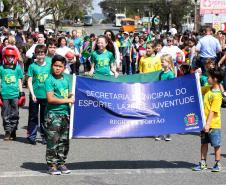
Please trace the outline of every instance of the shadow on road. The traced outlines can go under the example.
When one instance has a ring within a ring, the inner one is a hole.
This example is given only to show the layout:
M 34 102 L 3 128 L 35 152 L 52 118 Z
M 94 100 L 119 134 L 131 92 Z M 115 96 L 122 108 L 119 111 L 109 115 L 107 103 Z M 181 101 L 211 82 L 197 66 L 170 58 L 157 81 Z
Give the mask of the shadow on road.
M 18 142 L 28 144 L 27 139 L 24 137 L 18 137 L 17 135 L 16 140 L 8 141 L 4 141 L 7 142 Z M 3 140 L 4 139 L 4 135 L 1 135 L 0 133 L 0 141 L 2 139 Z
M 226 154 L 221 154 L 221 157 L 226 158 Z M 216 155 L 213 153 L 209 154 L 212 155 Z
M 200 132 L 190 132 L 186 133 L 178 134 L 179 135 L 186 135 L 199 136 L 200 138 Z
M 163 160 L 159 161 L 153 161 L 146 160 L 142 161 L 99 161 L 81 162 L 71 163 L 67 163 L 68 168 L 72 170 L 76 170 L 103 169 L 137 169 L 166 168 L 190 168 L 194 166 L 195 164 L 187 162 L 181 161 L 167 161 Z M 42 171 L 47 169 L 46 164 L 42 163 L 39 163 L 27 162 L 22 164 L 21 168 L 22 168 L 34 171 Z

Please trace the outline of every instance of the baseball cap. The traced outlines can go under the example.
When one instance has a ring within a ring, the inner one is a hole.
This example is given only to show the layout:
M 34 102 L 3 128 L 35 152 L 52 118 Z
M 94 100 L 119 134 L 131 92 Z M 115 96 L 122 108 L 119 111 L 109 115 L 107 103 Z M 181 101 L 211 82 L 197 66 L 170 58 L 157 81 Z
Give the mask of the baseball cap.
M 129 35 L 130 34 L 126 31 L 122 33 L 125 34 Z

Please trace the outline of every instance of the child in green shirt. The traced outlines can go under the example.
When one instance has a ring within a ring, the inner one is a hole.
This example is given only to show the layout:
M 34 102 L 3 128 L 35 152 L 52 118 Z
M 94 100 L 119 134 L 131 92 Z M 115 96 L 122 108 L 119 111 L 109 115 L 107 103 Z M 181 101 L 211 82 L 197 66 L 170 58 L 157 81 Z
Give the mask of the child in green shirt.
M 104 36 L 99 36 L 97 40 L 96 46 L 96 50 L 91 54 L 91 70 L 85 75 L 93 76 L 94 73 L 98 74 L 107 75 L 111 75 L 111 73 L 113 73 L 115 77 L 118 77 L 118 73 L 115 68 L 114 63 L 115 61 L 114 54 L 115 53 L 110 51 L 110 48 L 108 48 L 109 43 L 107 42 L 107 38 Z
M 162 71 L 159 76 L 159 80 L 169 80 L 174 78 L 175 76 L 173 70 L 174 72 L 174 66 L 172 56 L 168 54 L 165 54 L 161 56 L 161 59 Z M 171 138 L 169 134 L 165 136 L 164 137 L 165 141 L 171 141 Z M 158 136 L 154 139 L 157 141 L 161 140 L 162 136 Z
M 45 81 L 48 77 L 50 75 L 51 67 L 51 63 L 45 60 L 46 54 L 47 49 L 45 45 L 37 45 L 35 49 L 35 54 L 36 58 L 34 62 L 29 66 L 27 75 L 28 77 L 28 87 L 30 92 L 29 105 L 29 113 L 27 131 L 27 139 L 29 143 L 35 145 L 36 143 L 37 132 L 39 123 L 39 118 L 40 120 L 40 134 L 42 138 L 42 143 L 46 145 L 46 141 L 43 127 L 44 121 L 44 115 L 46 107 L 46 96 L 45 85 Z M 39 114 L 40 111 L 40 116 Z
M 3 64 L 0 68 L 1 90 L 2 108 L 1 113 L 3 121 L 3 125 L 5 132 L 4 140 L 6 141 L 11 140 L 15 140 L 16 138 L 16 132 L 19 121 L 19 107 L 18 105 L 22 96 L 25 97 L 24 93 L 22 91 L 22 85 L 23 73 L 20 67 L 21 66 L 17 64 L 17 55 L 16 51 L 14 47 L 6 47 L 3 52 Z
M 71 83 L 68 75 L 64 75 L 63 72 L 65 68 L 66 63 L 66 59 L 59 55 L 55 55 L 52 60 L 52 74 L 48 78 L 45 83 L 47 100 L 47 104 L 45 124 L 45 131 L 47 138 L 46 160 L 48 167 L 48 173 L 52 175 L 68 174 L 70 172 L 65 165 L 65 161 L 69 150 L 69 114 L 70 108 L 69 104 L 74 102 L 71 93 Z

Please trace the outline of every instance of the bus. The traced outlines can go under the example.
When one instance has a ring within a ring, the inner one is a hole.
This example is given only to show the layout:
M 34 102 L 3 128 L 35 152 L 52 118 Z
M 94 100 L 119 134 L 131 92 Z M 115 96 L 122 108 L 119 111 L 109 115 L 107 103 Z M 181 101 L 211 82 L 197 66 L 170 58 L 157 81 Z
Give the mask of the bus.
M 116 27 L 120 27 L 121 25 L 121 20 L 126 18 L 126 15 L 124 14 L 115 14 L 115 25 Z
M 91 15 L 85 15 L 84 18 L 84 26 L 92 26 L 93 24 L 93 19 Z
M 134 32 L 136 30 L 135 21 L 134 19 L 126 18 L 127 19 L 123 19 L 121 22 L 121 26 L 120 29 L 121 30 L 124 32 Z

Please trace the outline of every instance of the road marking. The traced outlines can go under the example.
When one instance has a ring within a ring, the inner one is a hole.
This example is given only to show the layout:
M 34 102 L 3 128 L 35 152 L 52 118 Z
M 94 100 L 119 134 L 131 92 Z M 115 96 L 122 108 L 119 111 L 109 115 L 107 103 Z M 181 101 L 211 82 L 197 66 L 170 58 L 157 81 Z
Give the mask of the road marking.
M 207 170 L 200 172 L 194 172 L 190 169 L 182 169 L 164 168 L 160 168 L 156 169 L 112 169 L 102 170 L 97 169 L 91 170 L 72 170 L 70 175 L 77 176 L 81 176 L 86 175 L 90 176 L 105 175 L 127 175 L 146 174 L 175 174 L 202 173 L 212 173 L 211 170 Z M 25 177 L 44 176 L 49 176 L 49 174 L 47 174 L 47 171 L 9 171 L 7 172 L 0 172 L 0 178 L 4 178 L 21 177 Z M 223 170 L 219 173 L 226 173 L 226 170 Z

